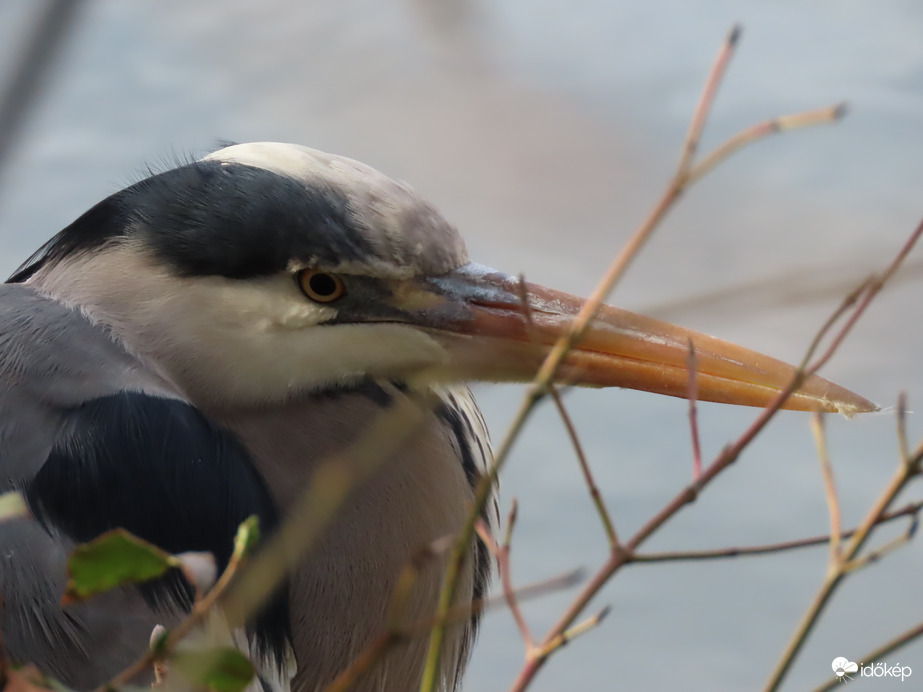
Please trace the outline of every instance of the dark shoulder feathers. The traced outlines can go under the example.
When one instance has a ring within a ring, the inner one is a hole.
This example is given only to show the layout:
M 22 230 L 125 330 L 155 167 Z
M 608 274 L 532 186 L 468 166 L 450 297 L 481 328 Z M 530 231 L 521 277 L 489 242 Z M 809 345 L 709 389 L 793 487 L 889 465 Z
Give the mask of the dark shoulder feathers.
M 278 522 L 278 514 L 266 487 L 252 465 L 248 453 L 233 436 L 186 403 L 133 392 L 124 392 L 86 402 L 67 414 L 67 432 L 60 437 L 38 474 L 23 489 L 38 521 L 78 542 L 87 541 L 110 529 L 121 527 L 170 552 L 205 551 L 215 555 L 220 570 L 228 563 L 237 526 L 250 515 L 258 515 L 263 533 L 271 532 Z M 255 622 L 253 629 L 259 651 L 281 659 L 288 640 L 287 599 L 278 596 Z M 154 604 L 167 597 L 187 600 L 189 592 L 176 574 L 142 590 Z

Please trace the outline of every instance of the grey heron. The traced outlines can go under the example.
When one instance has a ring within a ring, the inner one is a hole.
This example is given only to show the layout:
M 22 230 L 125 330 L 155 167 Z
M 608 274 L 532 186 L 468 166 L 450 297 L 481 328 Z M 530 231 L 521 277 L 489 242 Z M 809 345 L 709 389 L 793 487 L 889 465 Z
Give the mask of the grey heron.
M 343 510 L 280 594 L 249 626 L 250 647 L 264 671 L 278 669 L 298 692 L 322 690 L 384 627 L 385 610 L 398 573 L 420 547 L 459 530 L 481 470 L 490 457 L 486 428 L 464 382 L 528 380 L 581 305 L 581 299 L 528 283 L 531 324 L 525 320 L 519 280 L 470 261 L 459 232 L 410 188 L 358 162 L 287 143 L 234 145 L 136 183 L 97 204 L 39 249 L 0 289 L 0 469 L 5 487 L 22 491 L 34 516 L 0 525 L 0 625 L 6 654 L 30 662 L 79 690 L 103 683 L 143 652 L 154 625 L 173 622 L 188 604 L 173 584 L 127 587 L 63 609 L 59 604 L 69 548 L 119 525 L 172 552 L 209 551 L 226 563 L 237 523 L 255 513 L 270 532 L 304 488 L 318 462 L 347 444 L 409 381 L 432 390 L 441 401 L 422 430 Z M 588 385 L 629 387 L 684 397 L 688 339 L 697 344 L 700 399 L 761 406 L 788 381 L 792 367 L 735 345 L 607 306 L 561 370 L 562 380 Z M 361 690 L 406 691 L 419 685 L 425 641 L 396 648 L 362 681 Z M 790 408 L 867 411 L 873 404 L 817 376 L 790 399 Z M 475 626 L 473 622 L 452 629 L 441 675 L 446 690 L 456 686 Z M 458 597 L 469 600 L 485 593 L 490 556 L 475 542 Z M 441 572 L 426 569 L 408 603 L 408 614 L 423 617 L 434 610 Z

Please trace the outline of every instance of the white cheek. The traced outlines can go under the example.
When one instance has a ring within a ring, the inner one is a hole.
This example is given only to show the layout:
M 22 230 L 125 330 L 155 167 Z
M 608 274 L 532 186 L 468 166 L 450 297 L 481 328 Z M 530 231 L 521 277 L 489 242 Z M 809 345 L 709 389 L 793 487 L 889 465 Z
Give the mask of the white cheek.
M 398 324 L 376 323 L 368 324 L 319 326 L 310 328 L 295 337 L 296 352 L 292 354 L 296 372 L 300 373 L 310 381 L 340 381 L 346 378 L 367 375 L 374 377 L 402 377 L 417 369 L 443 363 L 449 358 L 444 349 L 432 338 L 415 328 Z
M 349 325 L 325 323 L 337 316 L 335 307 L 316 304 L 304 298 L 289 275 L 278 275 L 257 280 L 241 281 L 212 277 L 181 279 L 151 265 L 135 248 L 121 247 L 103 255 L 81 257 L 58 267 L 56 272 L 37 281 L 43 291 L 71 305 L 80 306 L 90 318 L 109 327 L 135 353 L 192 398 L 217 405 L 258 403 L 285 399 L 301 391 L 313 391 L 364 377 L 396 379 L 409 377 L 417 370 L 442 365 L 449 358 L 444 349 L 424 332 L 406 325 L 379 323 Z
M 157 303 L 145 318 L 152 329 L 146 331 L 147 344 L 137 344 L 138 349 L 154 348 L 158 360 L 164 361 L 174 380 L 191 395 L 217 401 L 254 402 L 283 400 L 302 391 L 313 391 L 364 377 L 395 379 L 406 377 L 416 370 L 442 364 L 449 358 L 445 350 L 430 336 L 410 326 L 384 323 L 356 324 L 324 324 L 338 315 L 334 307 L 319 305 L 304 298 L 285 276 L 257 282 L 197 281 L 174 299 L 172 307 Z
M 193 397 L 209 399 L 217 404 L 278 401 L 304 392 L 315 391 L 368 377 L 384 379 L 405 379 L 418 370 L 444 363 L 448 356 L 442 347 L 427 335 L 407 326 L 380 323 L 367 325 L 332 325 L 310 326 L 301 330 L 287 329 L 277 330 L 247 329 L 223 340 L 220 333 L 203 334 L 206 324 L 196 330 L 199 343 L 223 343 L 204 358 L 195 358 L 194 352 L 187 351 L 188 342 L 179 347 L 173 371 L 181 370 L 180 383 Z

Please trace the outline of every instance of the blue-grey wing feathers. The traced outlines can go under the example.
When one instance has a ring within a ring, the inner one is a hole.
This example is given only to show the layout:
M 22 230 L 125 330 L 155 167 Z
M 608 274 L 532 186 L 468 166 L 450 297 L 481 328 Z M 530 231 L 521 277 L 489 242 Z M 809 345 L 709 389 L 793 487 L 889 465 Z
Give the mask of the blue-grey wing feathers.
M 34 663 L 78 689 L 100 685 L 143 652 L 154 624 L 169 624 L 188 603 L 188 589 L 176 574 L 141 589 L 125 588 L 83 604 L 60 608 L 67 554 L 74 543 L 89 540 L 110 528 L 123 527 L 171 552 L 204 551 L 213 553 L 221 566 L 229 557 L 237 524 L 254 513 L 268 531 L 278 522 L 277 509 L 244 448 L 230 432 L 213 423 L 78 312 L 43 297 L 25 285 L 0 285 L 0 477 L 5 488 L 22 491 L 35 517 L 0 524 L 0 622 L 5 650 L 11 658 Z M 255 643 L 263 654 L 282 656 L 289 635 L 286 599 L 280 595 L 255 623 Z

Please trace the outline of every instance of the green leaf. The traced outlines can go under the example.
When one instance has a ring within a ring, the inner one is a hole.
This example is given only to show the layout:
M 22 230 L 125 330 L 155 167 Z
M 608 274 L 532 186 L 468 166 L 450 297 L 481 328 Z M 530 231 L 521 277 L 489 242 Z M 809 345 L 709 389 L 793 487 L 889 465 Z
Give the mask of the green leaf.
M 134 536 L 123 529 L 115 529 L 104 534 L 91 542 L 77 546 L 71 554 L 68 563 L 68 581 L 62 603 L 85 599 L 91 596 L 125 584 L 142 582 L 162 576 L 171 567 L 177 566 L 177 562 L 172 556 L 153 545 Z
M 24 499 L 20 493 L 16 491 L 10 491 L 0 495 L 0 521 L 22 517 L 29 516 L 30 513 Z
M 255 515 L 251 515 L 240 524 L 234 542 L 234 546 L 233 559 L 238 560 L 248 554 L 260 539 L 259 518 Z
M 186 649 L 176 652 L 171 658 L 171 665 L 193 684 L 205 686 L 217 692 L 240 692 L 250 683 L 254 676 L 254 671 L 251 663 L 239 650 L 229 647 L 205 649 Z

